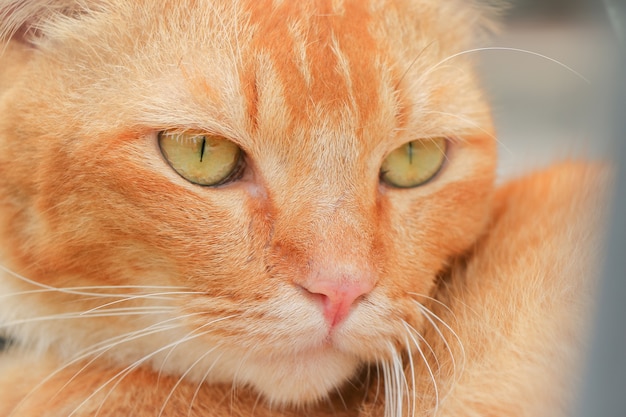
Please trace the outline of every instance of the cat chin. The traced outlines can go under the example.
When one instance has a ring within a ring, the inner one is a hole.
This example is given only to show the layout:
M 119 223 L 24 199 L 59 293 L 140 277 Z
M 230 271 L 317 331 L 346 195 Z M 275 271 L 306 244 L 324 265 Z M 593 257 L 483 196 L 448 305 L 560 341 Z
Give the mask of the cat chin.
M 250 386 L 262 394 L 269 403 L 277 405 L 301 405 L 318 401 L 326 397 L 355 375 L 361 365 L 361 361 L 354 357 L 337 351 L 316 351 L 289 356 L 259 359 L 247 361 L 240 369 L 237 380 Z

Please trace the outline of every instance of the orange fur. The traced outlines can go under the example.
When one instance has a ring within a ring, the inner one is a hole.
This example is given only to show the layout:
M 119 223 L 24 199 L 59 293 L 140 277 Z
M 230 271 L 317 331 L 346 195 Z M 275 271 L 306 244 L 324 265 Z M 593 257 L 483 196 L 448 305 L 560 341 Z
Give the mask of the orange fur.
M 0 70 L 0 247 L 0 328 L 18 344 L 0 358 L 0 415 L 40 416 L 135 415 L 141 416 L 212 415 L 367 415 L 430 415 L 436 402 L 442 415 L 528 415 L 541 407 L 562 409 L 567 390 L 557 362 L 562 348 L 574 357 L 582 332 L 571 319 L 584 313 L 583 291 L 595 244 L 577 244 L 596 229 L 585 213 L 602 197 L 590 192 L 603 182 L 600 169 L 569 164 L 504 187 L 494 194 L 495 143 L 490 115 L 468 58 L 446 59 L 470 47 L 484 23 L 479 7 L 458 0 L 191 1 L 88 1 L 82 7 L 67 1 L 6 1 L 0 4 L 0 32 L 7 40 Z M 204 188 L 185 181 L 170 168 L 158 151 L 157 132 L 170 129 L 204 131 L 232 140 L 245 151 L 246 169 L 238 180 L 216 188 Z M 391 151 L 410 140 L 449 137 L 446 164 L 432 181 L 413 189 L 394 189 L 380 182 L 380 164 Z M 341 324 L 328 328 L 317 295 L 304 289 L 317 279 L 374 288 L 358 298 Z M 437 376 L 423 361 L 439 364 Z M 539 400 L 526 405 L 529 394 Z M 24 376 L 24 363 L 33 370 Z

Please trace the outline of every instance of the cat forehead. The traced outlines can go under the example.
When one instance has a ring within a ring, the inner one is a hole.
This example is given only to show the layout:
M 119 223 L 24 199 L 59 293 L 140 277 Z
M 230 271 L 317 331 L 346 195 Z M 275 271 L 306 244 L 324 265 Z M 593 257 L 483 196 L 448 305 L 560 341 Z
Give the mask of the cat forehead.
M 39 23 L 42 35 L 39 47 L 50 56 L 48 64 L 57 66 L 54 83 L 48 83 L 50 101 L 64 100 L 57 106 L 82 119 L 73 125 L 90 135 L 103 127 L 122 130 L 134 126 L 157 129 L 192 128 L 210 131 L 250 144 L 258 129 L 276 133 L 277 146 L 284 145 L 285 136 L 297 138 L 312 134 L 323 138 L 327 131 L 353 139 L 358 129 L 380 130 L 420 126 L 436 125 L 432 113 L 428 123 L 410 120 L 419 111 L 425 114 L 427 103 L 444 103 L 449 108 L 438 107 L 439 112 L 453 112 L 472 105 L 472 94 L 456 95 L 450 92 L 463 83 L 464 61 L 455 59 L 455 83 L 450 83 L 443 66 L 432 72 L 440 61 L 464 48 L 470 37 L 472 23 L 476 21 L 473 9 L 456 0 L 436 2 L 428 0 L 280 0 L 126 2 L 102 0 L 92 10 L 84 9 Z M 50 129 L 62 128 L 61 124 L 50 122 Z M 271 144 L 271 135 L 267 132 L 264 145 Z
M 462 49 L 470 34 L 466 13 L 455 14 L 428 1 L 366 1 L 362 0 L 294 1 L 249 0 L 240 2 L 196 3 L 186 8 L 180 2 L 173 6 L 180 12 L 154 13 L 160 23 L 150 25 L 150 30 L 159 32 L 150 36 L 167 51 L 159 60 L 170 65 L 172 73 L 194 97 L 194 102 L 229 110 L 230 116 L 223 114 L 224 120 L 230 117 L 250 118 L 252 124 L 267 125 L 276 124 L 281 115 L 287 117 L 292 125 L 309 125 L 323 119 L 326 127 L 334 121 L 352 123 L 351 128 L 379 123 L 395 123 L 394 119 L 412 102 L 423 100 L 435 90 L 443 91 L 450 83 L 439 70 L 436 77 L 421 78 L 439 61 Z M 278 108 L 289 109 L 287 114 L 275 114 Z M 453 2 L 440 2 L 449 7 Z M 172 50 L 171 45 L 180 46 Z

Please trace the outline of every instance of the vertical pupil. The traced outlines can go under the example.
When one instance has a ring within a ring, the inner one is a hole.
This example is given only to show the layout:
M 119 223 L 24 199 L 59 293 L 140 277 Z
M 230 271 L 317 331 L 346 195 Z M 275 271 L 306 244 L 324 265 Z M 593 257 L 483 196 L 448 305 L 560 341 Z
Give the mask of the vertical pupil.
M 200 156 L 200 163 L 201 161 L 202 163 L 205 150 L 206 142 L 206 137 L 203 136 L 202 141 Z
M 413 158 L 413 142 L 409 142 L 408 145 L 408 151 L 409 163 L 412 164 Z

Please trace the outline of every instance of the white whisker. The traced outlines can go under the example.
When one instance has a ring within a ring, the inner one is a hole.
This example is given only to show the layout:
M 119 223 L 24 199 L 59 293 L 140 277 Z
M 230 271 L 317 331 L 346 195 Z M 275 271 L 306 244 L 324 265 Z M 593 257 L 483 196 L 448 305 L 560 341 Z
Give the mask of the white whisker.
M 435 298 L 423 294 L 411 292 L 408 292 L 407 294 L 416 296 L 424 298 L 433 302 L 437 304 L 442 307 L 451 314 L 455 321 L 458 322 L 458 320 L 455 314 L 446 304 Z M 419 304 L 423 306 L 421 303 Z
M 232 315 L 227 317 L 210 321 L 196 328 L 189 332 L 178 341 L 170 345 L 171 349 L 168 352 L 163 360 L 159 369 L 158 374 L 157 384 L 161 377 L 165 364 L 175 350 L 180 344 L 184 343 L 192 338 L 193 334 L 210 325 L 228 318 L 236 317 L 238 315 Z M 206 335 L 206 332 L 201 333 Z
M 98 286 L 66 287 L 68 288 L 50 286 L 27 278 L 13 271 L 1 264 L 0 265 L 0 270 L 19 280 L 32 285 L 41 289 L 42 290 L 31 290 L 45 292 L 47 291 L 65 293 L 75 295 L 82 295 L 102 297 L 124 297 L 133 296 L 137 294 L 102 293 L 92 292 L 86 292 L 89 290 L 100 289 L 107 290 L 128 289 L 132 290 L 137 289 L 155 289 L 164 290 L 168 289 L 177 290 L 184 290 L 184 287 L 176 286 L 146 286 L 142 285 Z M 3 297 L 19 294 L 21 293 L 1 295 Z
M 404 322 L 405 327 L 409 336 L 420 355 L 424 363 L 432 381 L 435 395 L 435 407 L 432 415 L 436 415 L 439 407 L 439 392 L 438 387 L 435 376 L 429 363 L 424 353 L 419 345 L 418 340 L 414 338 L 414 333 L 419 334 L 411 326 Z
M 348 410 L 348 406 L 344 399 L 342 394 L 341 393 L 341 389 L 337 387 L 334 390 L 341 402 L 344 408 L 344 410 Z
M 363 401 L 365 401 L 370 389 L 371 384 L 372 380 L 372 369 L 370 365 L 368 364 L 366 368 L 366 372 L 365 379 L 363 386 L 364 390 L 363 391 L 364 396 Z
M 381 373 L 380 366 L 381 361 L 377 356 L 376 359 L 376 369 L 377 381 L 376 391 L 374 399 L 374 404 L 376 404 L 379 396 L 380 394 L 380 377 Z
M 415 393 L 416 395 L 416 389 L 415 372 L 414 363 L 411 346 L 407 337 L 405 337 L 405 344 L 407 349 L 409 362 L 409 367 L 411 375 L 411 389 L 409 393 L 407 398 L 411 407 L 411 416 L 415 416 L 416 406 Z
M 159 306 L 135 306 L 131 307 L 123 307 L 113 308 L 101 310 L 89 310 L 84 312 L 80 312 L 79 315 L 92 317 L 97 316 L 104 314 L 129 312 L 127 313 L 144 312 L 170 312 L 177 309 L 175 307 Z M 97 312 L 97 314 L 93 314 L 93 312 Z
M 206 352 L 193 362 L 189 367 L 179 378 L 170 391 L 163 404 L 159 412 L 158 417 L 161 417 L 169 401 L 173 395 L 176 389 L 182 382 L 187 375 L 192 371 L 194 367 L 215 350 L 215 347 Z
M 390 417 L 402 417 L 403 413 L 404 399 L 404 393 L 408 391 L 408 383 L 404 374 L 404 369 L 401 358 L 394 346 L 389 342 L 388 346 L 391 358 L 389 361 L 382 361 L 385 380 L 385 416 Z
M 420 342 L 424 344 L 428 349 L 432 355 L 438 370 L 438 373 L 441 368 L 441 366 L 438 359 L 435 351 L 433 348 L 423 335 L 416 329 L 414 327 L 403 321 L 403 325 L 407 328 L 407 326 L 409 330 L 412 334 L 418 338 Z M 422 311 L 421 314 L 423 314 Z
M 113 392 L 124 379 L 127 376 L 145 362 L 165 349 L 169 348 L 169 344 L 159 349 L 158 349 L 129 365 L 114 375 L 101 385 L 78 405 L 67 417 L 72 417 L 85 405 L 94 397 L 114 381 L 117 380 L 103 399 L 95 414 L 97 416 L 100 412 L 106 401 Z
M 73 376 L 64 386 L 59 389 L 53 398 L 57 395 L 74 379 L 86 368 L 110 349 L 121 344 L 160 332 L 169 330 L 182 326 L 180 325 L 174 325 L 162 326 L 162 324 L 174 319 L 169 319 L 153 325 L 145 329 L 124 334 L 93 345 L 81 351 L 74 358 L 57 369 L 41 381 L 25 395 L 14 409 L 16 412 L 21 405 L 37 392 L 37 390 L 65 369 L 86 359 L 97 353 L 99 354 L 94 357 Z M 110 342 L 118 338 L 116 342 L 112 343 Z M 14 412 L 12 412 L 9 417 L 13 416 Z
M 402 393 L 410 394 L 409 384 L 406 378 L 403 362 L 402 358 L 399 352 L 396 352 L 394 359 L 394 367 L 396 374 L 397 387 L 399 408 L 399 412 L 398 416 L 404 416 L 404 396 Z M 408 397 L 407 396 L 407 401 L 410 401 Z
M 397 83 L 398 86 L 402 81 L 403 81 L 410 71 L 415 64 L 425 51 L 435 43 L 435 41 L 432 41 L 421 50 L 419 54 L 411 61 L 405 70 Z
M 259 392 L 256 397 L 255 402 L 252 409 L 251 414 L 250 412 L 250 417 L 253 417 L 255 413 L 256 408 L 258 404 L 263 396 L 264 395 L 260 392 Z M 271 405 L 270 407 L 270 412 L 271 410 Z
M 457 333 L 444 321 L 438 316 L 427 308 L 416 301 L 415 302 L 423 315 L 431 324 L 439 336 L 440 336 L 448 351 L 452 361 L 455 377 L 457 374 L 457 370 L 455 357 L 447 340 L 435 322 L 435 320 L 442 324 L 453 336 L 456 340 L 461 352 L 461 369 L 460 374 L 465 365 L 466 355 L 463 343 Z
M 60 369 L 63 369 L 72 364 L 98 353 L 97 355 L 88 362 L 63 386 L 59 392 L 83 371 L 92 363 L 111 349 L 122 344 L 161 332 L 178 328 L 184 327 L 183 323 L 165 326 L 162 324 L 169 322 L 179 320 L 183 318 L 203 314 L 201 313 L 192 313 L 187 315 L 170 318 L 137 331 L 127 333 L 123 335 L 108 339 L 106 341 L 93 345 L 89 348 L 80 352 L 84 352 L 80 357 L 73 360 Z M 100 345 L 104 345 L 95 349 L 93 349 Z
M 384 407 L 385 411 L 384 413 L 385 417 L 393 417 L 393 411 L 391 411 L 396 409 L 393 405 L 393 399 L 391 396 L 391 377 L 390 372 L 388 366 L 388 362 L 386 360 L 379 362 L 383 372 L 384 391 L 385 393 L 384 402 Z
M 62 313 L 53 315 L 28 318 L 15 320 L 3 323 L 0 323 L 0 328 L 6 328 L 18 325 L 33 323 L 38 322 L 61 320 L 63 320 L 97 318 L 108 317 L 116 317 L 151 314 L 166 314 L 176 309 L 173 307 L 169 308 L 157 307 L 137 307 L 138 310 L 126 311 L 99 312 L 98 314 L 92 314 L 86 315 L 82 312 Z
M 236 370 L 234 374 L 232 379 L 231 396 L 231 407 L 232 409 L 233 405 L 235 398 L 234 398 L 236 390 L 237 387 L 235 385 L 237 381 L 239 372 L 244 364 L 246 364 L 248 359 L 252 354 L 253 353 L 249 350 L 244 354 L 246 355 L 239 359 L 239 365 Z
M 205 314 L 201 312 L 196 312 L 183 315 L 179 315 L 160 321 L 142 329 L 116 336 L 95 344 L 77 353 L 77 355 L 81 355 L 90 354 L 87 352 L 96 353 L 101 348 L 110 347 L 111 342 L 118 342 L 122 343 L 128 341 L 137 339 L 134 336 L 139 333 L 141 338 L 143 337 L 142 333 L 148 331 L 159 328 L 167 323 L 180 320 L 185 318 Z M 170 327 L 172 328 L 183 327 L 184 323 L 178 323 Z M 94 350 L 95 346 L 99 349 Z M 127 338 L 132 337 L 132 339 Z
M 128 297 L 120 300 L 116 300 L 91 309 L 86 311 L 85 314 L 87 314 L 109 306 L 130 301 L 139 299 L 162 300 L 171 300 L 176 298 L 170 297 L 163 297 L 169 295 L 181 295 L 202 294 L 206 294 L 205 292 L 189 291 L 178 291 L 176 292 L 166 292 L 147 294 L 141 294 Z
M 433 66 L 422 75 L 424 77 L 437 68 L 447 62 L 457 57 L 477 52 L 494 51 L 506 51 L 522 53 L 538 57 L 554 63 L 565 69 L 579 78 L 587 84 L 591 84 L 591 82 L 584 76 L 569 66 L 560 61 L 537 52 L 518 48 L 508 47 L 499 47 L 495 46 L 493 47 L 486 47 L 470 49 L 453 54 L 442 60 Z
M 211 371 L 221 358 L 222 354 L 221 354 L 216 357 L 211 365 L 203 375 L 190 401 L 189 407 L 188 410 L 188 416 L 192 415 L 191 414 L 193 404 L 197 397 L 202 386 L 206 380 Z
M 90 400 L 115 380 L 117 380 L 106 395 L 101 404 L 96 414 L 96 416 L 106 400 L 125 377 L 148 360 L 158 354 L 166 350 L 210 333 L 210 330 L 185 337 L 175 342 L 170 343 L 146 355 L 142 358 L 132 363 L 112 377 L 93 392 L 70 413 L 68 417 L 74 416 L 78 410 L 84 406 Z M 214 323 L 236 317 L 233 315 L 213 320 L 200 327 L 205 327 Z M 192 333 L 200 329 L 198 328 L 193 331 Z
M 165 323 L 191 316 L 200 315 L 204 313 L 192 313 L 186 315 L 170 318 L 154 324 L 146 328 L 120 335 L 95 344 L 77 353 L 79 355 L 56 370 L 38 384 L 23 398 L 15 409 L 19 409 L 19 406 L 25 401 L 47 382 L 59 373 L 70 366 L 90 357 L 93 357 L 88 363 L 75 373 L 73 377 L 62 387 L 58 390 L 55 396 L 59 394 L 63 389 L 92 363 L 104 354 L 109 350 L 124 343 L 130 342 L 153 334 L 178 328 L 183 326 L 183 324 L 168 325 L 164 326 Z M 95 357 L 91 356 L 98 353 Z
M 101 357 L 107 352 L 113 348 L 122 344 L 158 333 L 174 329 L 181 327 L 181 325 L 169 325 L 167 326 L 158 327 L 149 331 L 145 331 L 139 334 L 135 334 L 131 337 L 128 337 L 114 343 L 110 343 L 107 345 L 73 360 L 60 369 L 63 369 L 70 365 L 78 362 L 81 360 L 91 357 L 92 358 L 76 372 L 74 374 L 57 392 L 53 398 L 57 396 L 93 363 Z M 98 350 L 99 352 L 97 355 L 93 356 Z
M 4 298 L 12 296 L 35 294 L 51 292 L 62 292 L 83 295 L 85 291 L 106 290 L 115 290 L 119 289 L 134 290 L 144 289 L 159 290 L 165 290 L 169 289 L 174 290 L 181 290 L 185 289 L 184 287 L 152 286 L 126 285 L 117 285 L 115 286 L 86 286 L 64 287 L 50 287 L 33 290 L 29 290 L 13 293 L 8 293 L 0 295 L 0 298 Z M 111 296 L 118 296 L 123 295 L 132 296 L 137 295 L 136 293 L 122 294 L 114 292 L 112 293 L 105 293 L 87 292 L 86 295 Z M 34 283 L 38 286 L 42 286 L 43 284 Z

